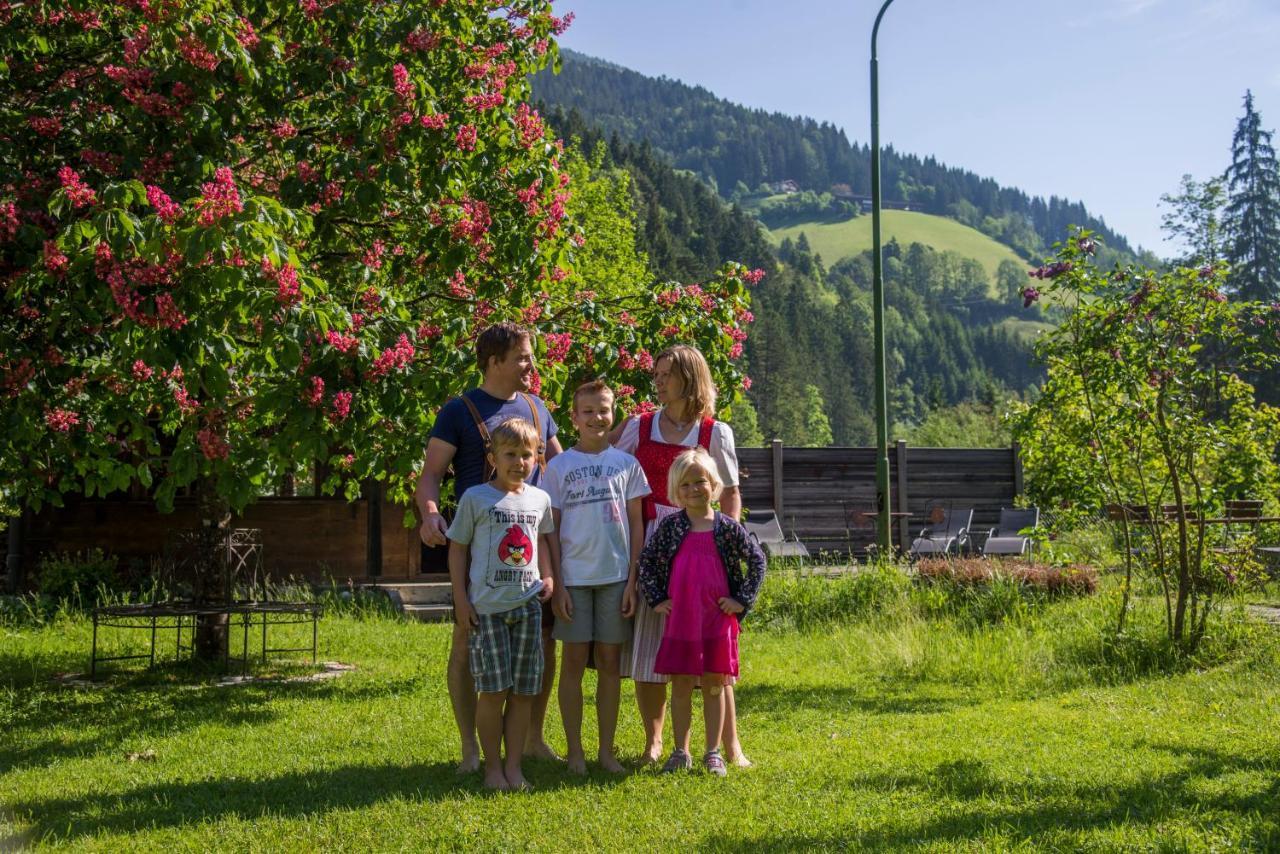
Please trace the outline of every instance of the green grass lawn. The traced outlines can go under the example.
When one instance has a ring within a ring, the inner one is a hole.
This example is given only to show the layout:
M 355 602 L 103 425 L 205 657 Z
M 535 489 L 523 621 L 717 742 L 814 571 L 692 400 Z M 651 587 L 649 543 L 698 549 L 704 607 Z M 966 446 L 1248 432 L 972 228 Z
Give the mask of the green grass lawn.
M 915 241 L 941 251 L 951 250 L 980 262 L 994 283 L 997 268 L 1002 260 L 1012 260 L 1021 267 L 1030 266 L 1008 247 L 974 229 L 948 218 L 917 212 L 886 210 L 882 212 L 882 239 L 886 243 L 893 237 L 904 247 Z M 766 232 L 775 246 L 786 238 L 797 239 L 801 232 L 805 233 L 813 251 L 820 254 L 825 264 L 830 265 L 841 259 L 870 250 L 872 246 L 872 216 L 864 215 L 840 222 L 819 222 L 803 223 Z
M 757 766 L 720 780 L 697 774 L 572 777 L 553 763 L 527 763 L 534 793 L 493 795 L 480 791 L 478 777 L 455 776 L 456 746 L 442 675 L 449 627 L 330 615 L 321 623 L 322 658 L 352 663 L 358 669 L 336 681 L 215 687 L 210 680 L 117 676 L 102 688 L 78 689 L 52 684 L 51 673 L 84 669 L 90 629 L 83 619 L 62 619 L 42 628 L 0 628 L 0 849 L 24 845 L 103 850 L 516 848 L 542 850 L 701 848 L 722 851 L 817 849 L 1280 850 L 1280 645 L 1274 632 L 1238 618 L 1223 623 L 1200 658 L 1169 667 L 1148 620 L 1123 644 L 1102 642 L 1116 592 L 1022 611 L 998 624 L 869 603 L 856 582 L 776 578 L 768 583 L 793 603 L 848 601 L 869 616 L 800 632 L 782 608 L 744 632 L 739 700 L 745 747 Z M 643 744 L 629 685 L 619 739 L 625 758 L 632 761 Z M 551 741 L 563 748 L 558 716 L 552 716 Z M 129 757 L 154 750 L 151 762 Z

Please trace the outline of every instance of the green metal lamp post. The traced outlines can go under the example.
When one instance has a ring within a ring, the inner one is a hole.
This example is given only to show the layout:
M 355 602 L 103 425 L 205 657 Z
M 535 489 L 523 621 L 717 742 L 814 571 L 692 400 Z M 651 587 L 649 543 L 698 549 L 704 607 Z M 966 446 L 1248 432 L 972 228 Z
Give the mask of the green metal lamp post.
M 891 549 L 890 520 L 890 488 L 888 446 L 886 343 L 884 324 L 885 301 L 884 297 L 881 231 L 881 199 L 878 100 L 878 68 L 876 40 L 881 20 L 893 0 L 885 0 L 875 20 L 871 38 L 870 82 L 871 88 L 871 177 L 873 249 L 873 303 L 875 350 L 875 398 L 877 445 L 876 470 L 877 510 L 877 542 L 881 554 L 888 555 Z

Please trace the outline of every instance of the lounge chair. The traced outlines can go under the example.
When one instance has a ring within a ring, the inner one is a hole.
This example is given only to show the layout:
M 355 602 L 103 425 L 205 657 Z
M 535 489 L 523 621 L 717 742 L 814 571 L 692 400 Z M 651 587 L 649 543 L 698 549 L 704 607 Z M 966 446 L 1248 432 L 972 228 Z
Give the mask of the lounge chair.
M 918 537 L 913 540 L 910 550 L 910 556 L 933 555 L 942 555 L 961 550 L 968 540 L 968 533 L 972 522 L 973 508 L 951 508 L 940 510 L 938 520 L 922 529 Z
M 1029 509 L 1002 508 L 998 525 L 988 532 L 983 548 L 983 555 L 1026 555 L 1030 557 L 1033 547 L 1032 537 L 1019 532 L 1039 525 L 1039 509 L 1034 507 Z
M 810 554 L 806 546 L 796 537 L 787 540 L 774 510 L 752 510 L 748 516 L 748 521 L 743 523 L 750 536 L 757 541 L 770 557 L 791 557 L 808 559 Z

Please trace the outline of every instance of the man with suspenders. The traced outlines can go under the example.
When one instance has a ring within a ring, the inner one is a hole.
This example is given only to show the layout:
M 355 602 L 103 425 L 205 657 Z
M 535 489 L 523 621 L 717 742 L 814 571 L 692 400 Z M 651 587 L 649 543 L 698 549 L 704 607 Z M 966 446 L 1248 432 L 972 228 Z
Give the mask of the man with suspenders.
M 490 431 L 507 418 L 520 417 L 533 422 L 540 435 L 539 461 L 528 481 L 537 486 L 546 461 L 561 451 L 554 422 L 542 401 L 528 392 L 534 371 L 533 341 L 530 330 L 506 321 L 484 329 L 476 341 L 476 356 L 483 378 L 482 384 L 447 402 L 439 412 L 429 438 L 423 470 L 416 492 L 422 542 L 429 546 L 445 545 L 447 524 L 440 512 L 440 486 L 451 465 L 455 476 L 455 495 L 460 495 L 470 486 L 486 481 L 492 473 L 484 460 Z M 476 695 L 469 667 L 466 628 L 455 624 L 448 666 L 448 687 L 463 752 L 459 772 L 475 771 L 480 767 L 475 725 Z M 537 757 L 558 758 L 543 739 L 543 723 L 553 687 L 555 670 L 555 644 L 550 635 L 550 623 L 544 619 L 544 647 L 545 667 L 542 690 L 535 701 L 525 754 Z

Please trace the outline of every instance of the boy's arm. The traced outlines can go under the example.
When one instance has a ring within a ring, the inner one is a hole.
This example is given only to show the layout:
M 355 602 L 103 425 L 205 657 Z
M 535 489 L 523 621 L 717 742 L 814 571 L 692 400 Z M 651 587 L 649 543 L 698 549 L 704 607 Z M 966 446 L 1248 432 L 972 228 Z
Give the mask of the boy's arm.
M 479 623 L 467 596 L 466 581 L 469 548 L 467 544 L 454 541 L 449 542 L 448 563 L 456 623 L 471 629 Z
M 561 550 L 559 537 L 562 521 L 562 509 L 552 507 L 552 514 L 555 524 L 555 531 L 545 535 L 547 539 L 547 551 L 550 555 L 551 565 L 551 574 L 554 580 L 555 589 L 552 598 L 552 608 L 557 617 L 568 621 L 572 621 L 572 604 L 563 583 L 563 574 L 561 562 Z
M 551 539 L 555 536 L 554 532 L 539 534 L 538 560 L 540 576 L 544 585 L 538 597 L 541 601 L 545 602 L 552 598 L 557 589 L 556 579 L 553 572 Z
M 622 616 L 627 617 L 633 616 L 636 605 L 639 563 L 644 543 L 643 498 L 637 497 L 628 500 L 626 504 L 630 549 L 628 575 L 622 603 Z

